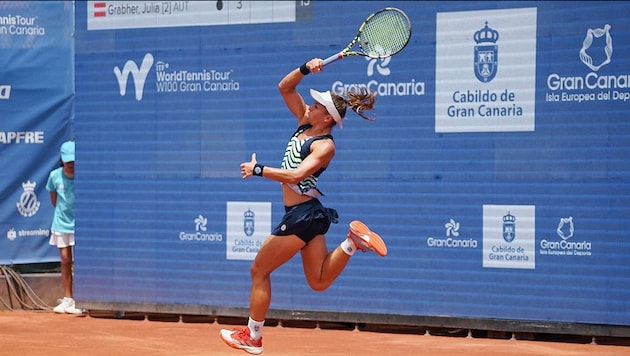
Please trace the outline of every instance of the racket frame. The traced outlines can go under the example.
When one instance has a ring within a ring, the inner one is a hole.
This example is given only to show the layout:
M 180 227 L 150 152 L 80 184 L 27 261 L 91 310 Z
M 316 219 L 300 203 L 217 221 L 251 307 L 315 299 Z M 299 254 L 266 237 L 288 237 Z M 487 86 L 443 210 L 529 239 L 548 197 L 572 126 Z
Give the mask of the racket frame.
M 353 56 L 363 56 L 376 59 L 381 59 L 389 57 L 401 51 L 408 43 L 411 37 L 411 23 L 408 17 L 405 12 L 397 8 L 391 7 L 387 7 L 373 13 L 366 18 L 361 25 L 357 33 L 351 42 L 341 51 L 323 60 L 323 64 L 324 66 L 346 57 Z M 370 55 L 364 52 L 355 51 L 351 51 L 355 44 L 358 42 L 363 30 L 368 22 L 375 16 L 384 11 L 395 11 L 403 15 L 409 25 L 409 35 L 407 38 L 407 40 L 400 50 L 395 53 L 383 55 L 376 56 Z

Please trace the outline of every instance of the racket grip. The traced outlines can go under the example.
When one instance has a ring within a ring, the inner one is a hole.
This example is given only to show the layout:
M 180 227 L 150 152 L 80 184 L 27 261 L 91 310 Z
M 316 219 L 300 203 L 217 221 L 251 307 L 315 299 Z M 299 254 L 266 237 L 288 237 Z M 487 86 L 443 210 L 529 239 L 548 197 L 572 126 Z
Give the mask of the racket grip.
M 343 58 L 343 57 L 342 53 L 338 53 L 336 54 L 331 56 L 327 58 L 323 61 L 323 64 L 324 66 L 336 61 Z

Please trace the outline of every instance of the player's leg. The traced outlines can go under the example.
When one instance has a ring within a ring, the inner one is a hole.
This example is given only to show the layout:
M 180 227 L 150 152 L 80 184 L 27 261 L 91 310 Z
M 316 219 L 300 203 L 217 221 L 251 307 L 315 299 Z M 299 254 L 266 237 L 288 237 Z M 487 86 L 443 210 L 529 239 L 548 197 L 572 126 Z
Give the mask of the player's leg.
M 318 291 L 322 291 L 328 288 L 345 268 L 349 260 L 351 255 L 346 253 L 340 245 L 328 253 L 324 235 L 317 235 L 311 242 L 301 250 L 301 254 L 304 272 L 307 282 L 312 289 Z
M 250 315 L 247 327 L 232 330 L 222 329 L 220 334 L 224 342 L 231 347 L 243 350 L 251 354 L 259 354 L 263 352 L 262 339 L 262 330 L 271 299 L 271 285 L 270 274 L 276 269 L 291 259 L 291 258 L 306 244 L 295 235 L 283 236 L 279 236 L 271 235 L 262 245 L 253 262 L 250 269 L 251 278 L 252 282 L 250 294 Z
M 271 287 L 270 274 L 276 269 L 291 259 L 291 258 L 306 244 L 295 235 L 283 236 L 279 236 L 271 235 L 262 245 L 251 266 L 250 271 L 252 282 L 250 298 L 250 316 L 254 319 L 260 321 L 264 320 L 271 300 Z

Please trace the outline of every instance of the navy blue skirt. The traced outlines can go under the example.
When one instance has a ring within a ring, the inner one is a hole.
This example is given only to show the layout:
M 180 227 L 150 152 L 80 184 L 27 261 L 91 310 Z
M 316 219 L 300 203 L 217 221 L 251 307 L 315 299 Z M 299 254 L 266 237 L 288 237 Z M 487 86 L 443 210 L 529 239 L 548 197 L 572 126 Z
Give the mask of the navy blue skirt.
M 282 220 L 272 232 L 273 235 L 282 236 L 295 235 L 308 244 L 315 236 L 324 234 L 328 231 L 330 224 L 338 222 L 338 214 L 336 210 L 324 207 L 318 199 L 314 198 L 310 200 L 293 206 L 285 206 L 285 214 Z

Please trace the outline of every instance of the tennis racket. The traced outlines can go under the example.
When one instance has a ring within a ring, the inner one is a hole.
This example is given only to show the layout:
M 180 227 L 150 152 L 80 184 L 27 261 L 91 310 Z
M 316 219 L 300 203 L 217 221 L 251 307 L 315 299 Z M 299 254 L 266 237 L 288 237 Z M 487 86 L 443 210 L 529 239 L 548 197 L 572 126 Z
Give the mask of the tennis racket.
M 409 42 L 411 35 L 411 24 L 409 18 L 402 10 L 391 7 L 386 7 L 370 15 L 362 24 L 353 40 L 340 52 L 324 60 L 322 65 L 326 65 L 345 57 L 354 56 L 364 56 L 379 59 L 386 58 L 394 55 L 401 51 Z M 355 45 L 358 45 L 358 51 L 352 50 Z

